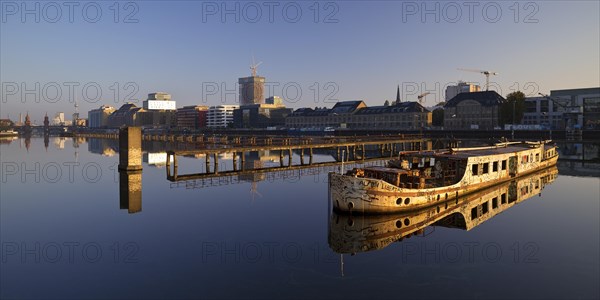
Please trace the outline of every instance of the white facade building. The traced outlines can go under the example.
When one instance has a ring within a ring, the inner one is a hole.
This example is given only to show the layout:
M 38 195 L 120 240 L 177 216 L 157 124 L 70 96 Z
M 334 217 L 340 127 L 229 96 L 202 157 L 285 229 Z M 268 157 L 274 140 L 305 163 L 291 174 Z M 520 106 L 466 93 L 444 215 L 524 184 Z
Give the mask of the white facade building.
M 52 125 L 65 125 L 65 121 L 64 112 L 60 112 L 56 113 L 54 118 L 52 120 Z
M 148 94 L 148 99 L 143 102 L 143 108 L 146 110 L 176 110 L 176 101 L 171 101 L 171 95 L 167 93 L 161 92 L 152 93 Z
M 214 128 L 227 128 L 229 124 L 233 122 L 233 113 L 235 109 L 240 107 L 237 105 L 219 105 L 217 106 L 213 106 L 209 107 L 207 114 L 207 127 Z
M 445 100 L 446 102 L 453 98 L 460 93 L 477 92 L 481 91 L 481 90 L 480 86 L 475 84 L 461 81 L 459 81 L 457 85 L 449 86 L 446 87 L 445 96 Z

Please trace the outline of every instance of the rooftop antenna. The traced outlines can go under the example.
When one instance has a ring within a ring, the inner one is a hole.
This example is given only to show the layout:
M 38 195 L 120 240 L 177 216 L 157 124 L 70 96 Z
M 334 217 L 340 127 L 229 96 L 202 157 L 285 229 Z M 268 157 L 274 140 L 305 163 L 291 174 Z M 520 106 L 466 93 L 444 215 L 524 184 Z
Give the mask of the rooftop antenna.
M 469 69 L 458 68 L 458 70 L 471 72 L 475 72 L 483 74 L 486 76 L 486 81 L 485 90 L 488 91 L 489 89 L 489 79 L 490 75 L 496 75 L 500 74 L 496 72 L 483 70 Z
M 252 76 L 254 77 L 256 76 L 256 72 L 257 68 L 261 63 L 262 65 L 262 61 L 258 63 L 255 63 L 254 54 L 252 57 L 252 65 L 250 65 L 250 68 L 252 72 Z

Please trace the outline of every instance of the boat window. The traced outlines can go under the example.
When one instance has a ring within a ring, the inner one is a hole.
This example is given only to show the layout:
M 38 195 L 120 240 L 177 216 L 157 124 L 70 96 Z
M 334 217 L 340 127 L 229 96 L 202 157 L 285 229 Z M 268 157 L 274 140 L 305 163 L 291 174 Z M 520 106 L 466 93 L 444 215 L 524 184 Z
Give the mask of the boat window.
M 478 164 L 473 164 L 472 167 L 472 174 L 474 175 L 478 175 Z
M 506 193 L 503 193 L 501 196 L 501 204 L 505 204 L 506 202 Z
M 539 153 L 536 153 L 535 157 L 535 161 L 538 162 L 540 161 L 539 157 Z
M 498 207 L 498 199 L 499 198 L 495 197 L 492 200 L 492 208 L 495 209 Z
M 477 207 L 473 207 L 471 210 L 471 220 L 473 220 L 477 218 Z
M 505 160 L 503 160 L 502 163 L 501 168 L 502 170 L 506 170 L 507 165 L 507 161 Z
M 482 174 L 487 174 L 489 171 L 489 163 L 484 163 L 483 165 L 483 169 Z
M 493 161 L 493 166 L 492 170 L 493 172 L 497 172 L 498 170 L 498 163 L 496 160 L 494 163 Z
M 486 202 L 482 204 L 482 214 L 486 214 L 488 211 L 488 202 Z

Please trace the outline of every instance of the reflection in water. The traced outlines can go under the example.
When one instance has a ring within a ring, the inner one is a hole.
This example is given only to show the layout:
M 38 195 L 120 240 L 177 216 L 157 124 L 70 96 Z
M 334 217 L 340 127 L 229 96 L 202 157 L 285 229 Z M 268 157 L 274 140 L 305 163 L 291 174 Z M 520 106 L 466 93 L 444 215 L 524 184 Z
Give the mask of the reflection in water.
M 355 216 L 332 213 L 329 224 L 328 242 L 331 249 L 338 253 L 352 253 L 363 252 L 381 249 L 396 241 L 400 241 L 413 235 L 422 234 L 428 226 L 438 226 L 470 230 L 516 204 L 525 200 L 537 194 L 541 194 L 541 190 L 548 184 L 554 181 L 558 174 L 557 167 L 552 167 L 518 179 L 473 193 L 457 199 L 441 202 L 436 206 L 421 210 L 396 214 Z
M 127 209 L 129 213 L 136 213 L 142 210 L 142 171 L 119 171 L 119 187 L 120 209 Z

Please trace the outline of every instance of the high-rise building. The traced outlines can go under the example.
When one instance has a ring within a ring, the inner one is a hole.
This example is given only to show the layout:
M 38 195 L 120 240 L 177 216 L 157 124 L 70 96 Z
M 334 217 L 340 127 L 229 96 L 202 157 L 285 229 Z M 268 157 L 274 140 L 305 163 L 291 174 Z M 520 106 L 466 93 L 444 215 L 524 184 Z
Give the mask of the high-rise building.
M 459 81 L 457 85 L 449 86 L 446 88 L 445 95 L 445 100 L 446 102 L 453 98 L 457 95 L 461 93 L 477 92 L 481 91 L 481 90 L 480 86 L 475 84 L 461 81 Z
M 238 82 L 239 84 L 239 101 L 241 106 L 245 105 L 260 104 L 264 104 L 264 89 L 265 77 L 257 76 L 248 76 L 250 77 L 239 78 Z
M 207 118 L 207 127 L 216 128 L 228 128 L 229 124 L 233 122 L 233 114 L 234 110 L 238 108 L 238 105 L 219 105 L 217 106 L 212 106 L 208 109 Z

